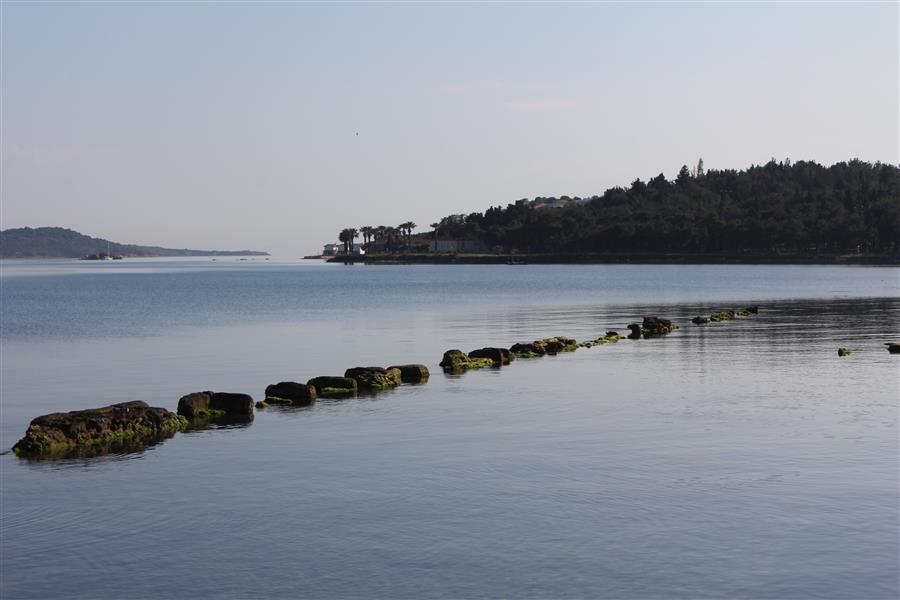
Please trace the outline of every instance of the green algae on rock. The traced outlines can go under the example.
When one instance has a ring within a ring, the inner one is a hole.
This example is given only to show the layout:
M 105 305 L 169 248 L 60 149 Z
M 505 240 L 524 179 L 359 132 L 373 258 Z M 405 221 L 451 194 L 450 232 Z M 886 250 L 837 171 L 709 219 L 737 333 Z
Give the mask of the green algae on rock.
M 144 401 L 131 401 L 100 408 L 43 415 L 32 420 L 24 437 L 15 444 L 13 451 L 19 456 L 58 458 L 70 455 L 82 449 L 94 446 L 114 445 L 127 442 L 153 441 L 170 436 L 189 427 L 187 419 L 162 408 L 148 406 Z
M 459 372 L 468 370 L 494 366 L 494 361 L 489 358 L 471 358 L 465 353 L 457 349 L 453 349 L 445 352 L 439 365 L 446 371 L 451 372 Z
M 852 349 L 845 347 L 840 347 L 837 351 L 838 356 L 841 357 L 850 356 L 848 355 L 852 354 Z
M 317 396 L 336 395 L 350 395 L 355 394 L 358 390 L 358 385 L 355 379 L 338 376 L 320 376 L 310 379 L 307 383 L 307 385 L 314 387 L 316 392 Z
M 355 367 L 346 370 L 344 375 L 345 377 L 356 381 L 358 389 L 377 391 L 397 386 L 401 383 L 401 371 L 396 368 L 392 368 L 386 369 L 382 367 Z

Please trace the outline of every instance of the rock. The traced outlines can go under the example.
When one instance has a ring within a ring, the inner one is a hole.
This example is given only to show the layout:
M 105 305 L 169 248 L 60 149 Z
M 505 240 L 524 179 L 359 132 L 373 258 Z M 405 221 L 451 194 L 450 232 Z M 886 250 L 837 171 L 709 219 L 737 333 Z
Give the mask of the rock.
M 298 406 L 307 406 L 313 404 L 316 398 L 316 389 L 311 385 L 294 382 L 281 382 L 266 387 L 265 392 L 265 403 L 270 404 L 274 403 L 287 404 Z
M 212 394 L 210 401 L 210 409 L 220 411 L 227 415 L 253 415 L 253 398 L 247 394 L 237 393 L 226 393 L 218 392 Z
M 900 354 L 900 343 L 896 342 L 891 342 L 885 344 L 887 347 L 888 351 L 892 354 Z
M 841 357 L 849 356 L 852 352 L 852 349 L 845 347 L 840 347 L 837 352 L 838 356 Z
M 653 316 L 651 317 L 644 317 L 641 327 L 641 331 L 645 337 L 648 335 L 665 335 L 680 328 L 669 320 Z
M 710 321 L 715 322 L 730 320 L 734 319 L 735 315 L 734 311 L 729 310 L 727 311 L 722 311 L 714 313 L 710 318 Z
M 475 358 L 487 358 L 493 361 L 494 366 L 507 365 L 515 358 L 511 351 L 505 348 L 487 347 L 468 352 L 468 356 L 470 359 Z
M 578 344 L 576 340 L 563 336 L 555 336 L 557 337 L 547 338 L 539 341 L 543 343 L 548 354 L 556 354 L 561 352 L 577 350 Z
M 753 314 L 758 314 L 759 310 L 759 306 L 757 305 L 753 305 L 755 306 L 748 306 L 741 310 L 745 312 Z
M 443 356 L 440 366 L 446 371 L 451 372 L 459 372 L 472 369 L 494 366 L 493 360 L 489 358 L 470 357 L 459 350 L 454 349 L 446 351 Z
M 357 393 L 358 389 L 358 385 L 355 379 L 345 377 L 327 376 L 320 376 L 309 380 L 306 384 L 315 388 L 317 396 L 328 396 L 351 395 Z
M 396 386 L 401 383 L 401 374 L 400 370 L 395 368 L 387 369 L 380 367 L 354 367 L 346 370 L 344 377 L 355 380 L 359 389 L 378 390 Z
M 453 349 L 445 352 L 439 365 L 446 370 L 462 369 L 464 364 L 468 363 L 468 355 L 457 349 Z
M 145 440 L 149 441 L 172 435 L 176 432 L 184 430 L 188 425 L 187 419 L 163 408 L 151 407 L 141 400 L 110 405 L 106 407 L 63 413 L 54 413 L 35 418 L 29 426 L 24 437 L 15 444 L 13 451 L 18 455 L 36 457 L 60 457 L 84 447 L 127 441 L 137 442 Z
M 188 394 L 179 399 L 177 413 L 190 419 L 198 417 L 232 415 L 253 415 L 253 400 L 248 394 L 232 393 L 221 393 L 206 391 Z
M 622 338 L 617 331 L 607 331 L 604 337 L 609 338 Z
M 631 332 L 627 337 L 634 340 L 640 339 L 641 335 L 641 325 L 637 323 L 633 323 L 626 326 Z
M 409 364 L 405 365 L 397 365 L 388 367 L 389 370 L 396 369 L 400 371 L 401 381 L 405 383 L 418 383 L 426 381 L 430 375 L 428 368 L 424 365 L 418 364 Z
M 704 324 L 710 323 L 710 319 L 705 317 L 699 316 L 692 318 L 692 323 L 699 325 Z
M 268 407 L 269 405 L 267 402 L 263 401 L 260 401 L 256 402 L 255 407 L 257 409 L 263 409 Z
M 528 358 L 546 355 L 546 345 L 542 343 L 533 342 L 531 343 L 517 343 L 510 347 L 510 352 L 518 358 Z

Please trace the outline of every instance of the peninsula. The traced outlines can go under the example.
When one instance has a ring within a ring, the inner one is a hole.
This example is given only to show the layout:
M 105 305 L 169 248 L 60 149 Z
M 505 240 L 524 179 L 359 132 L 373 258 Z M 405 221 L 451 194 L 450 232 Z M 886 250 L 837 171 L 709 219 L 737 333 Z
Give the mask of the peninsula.
M 237 256 L 241 255 L 268 256 L 267 252 L 247 250 L 230 251 L 210 250 L 174 249 L 152 246 L 144 246 L 114 242 L 104 239 L 91 237 L 69 229 L 58 227 L 44 227 L 32 228 L 26 227 L 0 231 L 0 258 L 78 258 L 89 255 L 109 254 L 126 257 L 220 256 Z

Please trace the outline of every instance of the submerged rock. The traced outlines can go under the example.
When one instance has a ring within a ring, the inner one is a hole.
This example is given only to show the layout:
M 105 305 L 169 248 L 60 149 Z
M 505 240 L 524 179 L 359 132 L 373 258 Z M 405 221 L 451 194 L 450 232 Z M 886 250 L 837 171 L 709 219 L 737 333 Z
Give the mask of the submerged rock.
M 253 415 L 253 398 L 246 394 L 205 391 L 188 394 L 179 399 L 177 413 L 190 419 L 198 417 L 231 415 L 240 416 Z
M 351 395 L 357 393 L 358 389 L 358 385 L 355 379 L 345 377 L 331 376 L 320 376 L 309 380 L 306 384 L 315 388 L 317 396 L 334 396 Z
M 312 385 L 293 382 L 281 382 L 276 384 L 272 384 L 266 387 L 264 404 L 289 404 L 295 406 L 307 406 L 313 404 L 316 399 L 316 390 Z
M 839 347 L 837 353 L 839 357 L 842 357 L 848 356 L 852 353 L 852 349 L 845 347 Z
M 396 386 L 401 383 L 401 373 L 399 369 L 393 368 L 386 369 L 381 367 L 354 367 L 346 370 L 344 377 L 355 380 L 359 389 L 378 390 Z
M 710 322 L 710 318 L 699 316 L 697 316 L 692 319 L 692 323 L 699 325 L 704 324 L 706 324 Z
M 593 340 L 589 340 L 578 344 L 579 347 L 590 348 L 594 347 L 598 345 L 603 345 L 617 342 L 626 337 L 620 335 L 615 331 L 607 331 L 604 336 Z
M 486 347 L 480 349 L 474 350 L 468 353 L 468 357 L 471 359 L 476 358 L 486 358 L 491 360 L 495 366 L 506 365 L 516 358 L 508 348 Z
M 88 447 L 120 444 L 140 447 L 142 441 L 151 442 L 171 435 L 188 427 L 188 420 L 163 408 L 151 407 L 142 401 L 131 401 L 100 408 L 44 415 L 32 420 L 24 437 L 15 444 L 13 450 L 17 455 L 35 457 L 61 457 Z
M 409 364 L 405 365 L 397 365 L 388 367 L 389 370 L 395 369 L 399 370 L 402 383 L 420 383 L 426 381 L 430 375 L 428 368 L 424 365 L 418 364 Z

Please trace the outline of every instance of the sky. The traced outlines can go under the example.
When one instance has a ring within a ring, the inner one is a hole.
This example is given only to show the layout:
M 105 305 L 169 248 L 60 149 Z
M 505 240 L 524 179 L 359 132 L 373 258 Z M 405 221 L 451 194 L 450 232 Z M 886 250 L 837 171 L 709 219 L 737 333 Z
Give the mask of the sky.
M 896 3 L 393 3 L 3 2 L 0 6 L 0 149 L 0 228 L 60 226 L 119 242 L 193 249 L 257 249 L 288 257 L 319 252 L 343 228 L 416 222 L 420 232 L 442 217 L 541 196 L 590 196 L 662 173 L 671 179 L 683 164 L 740 169 L 775 158 L 832 163 L 852 159 L 900 164 L 900 5 Z

